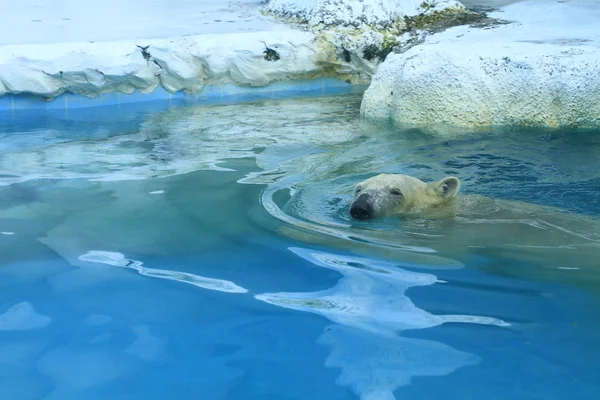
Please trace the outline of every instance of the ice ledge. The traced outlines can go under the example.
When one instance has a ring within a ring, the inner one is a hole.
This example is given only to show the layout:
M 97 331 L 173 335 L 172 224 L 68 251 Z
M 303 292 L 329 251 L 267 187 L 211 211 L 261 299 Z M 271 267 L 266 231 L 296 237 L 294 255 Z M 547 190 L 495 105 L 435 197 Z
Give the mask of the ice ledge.
M 94 97 L 100 94 L 115 91 L 129 94 L 135 91 L 150 93 L 160 86 L 172 93 L 181 91 L 193 94 L 199 93 L 205 85 L 217 86 L 229 83 L 238 86 L 260 87 L 279 81 L 312 79 L 325 76 L 334 77 L 356 83 L 367 83 L 371 77 L 362 72 L 363 66 L 355 63 L 345 63 L 330 54 L 334 50 L 330 44 L 317 38 L 315 34 L 289 29 L 274 31 L 195 35 L 168 39 L 129 41 L 12 45 L 0 46 L 0 96 L 12 94 L 32 94 L 50 100 L 66 92 Z

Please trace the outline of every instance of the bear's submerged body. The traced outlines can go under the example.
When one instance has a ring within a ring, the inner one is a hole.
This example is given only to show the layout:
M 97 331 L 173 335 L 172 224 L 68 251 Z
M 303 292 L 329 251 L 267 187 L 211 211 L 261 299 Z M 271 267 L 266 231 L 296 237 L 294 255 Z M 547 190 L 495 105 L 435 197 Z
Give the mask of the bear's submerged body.
M 600 220 L 569 212 L 560 209 L 516 201 L 501 200 L 475 195 L 462 195 L 455 198 L 445 207 L 404 216 L 400 215 L 400 222 L 406 231 L 421 234 L 421 240 L 430 242 L 437 251 L 452 253 L 481 253 L 509 259 L 516 259 L 549 268 L 567 268 L 571 269 L 591 267 L 597 267 L 600 273 Z M 432 235 L 430 240 L 424 239 L 428 234 Z
M 354 220 L 370 220 L 386 218 L 387 223 L 397 224 L 397 230 L 387 229 L 369 234 L 390 244 L 395 236 L 401 245 L 432 249 L 439 256 L 459 260 L 491 260 L 488 269 L 495 269 L 509 275 L 532 276 L 521 269 L 523 265 L 534 267 L 536 274 L 552 275 L 554 280 L 573 280 L 600 288 L 600 219 L 594 218 L 552 207 L 517 201 L 503 200 L 477 195 L 457 195 L 461 184 L 456 177 L 447 177 L 435 182 L 426 183 L 410 176 L 395 174 L 381 174 L 359 183 L 355 189 L 355 198 L 349 211 Z M 350 229 L 364 230 L 363 223 L 354 224 Z M 570 274 L 569 279 L 563 279 L 566 273 Z

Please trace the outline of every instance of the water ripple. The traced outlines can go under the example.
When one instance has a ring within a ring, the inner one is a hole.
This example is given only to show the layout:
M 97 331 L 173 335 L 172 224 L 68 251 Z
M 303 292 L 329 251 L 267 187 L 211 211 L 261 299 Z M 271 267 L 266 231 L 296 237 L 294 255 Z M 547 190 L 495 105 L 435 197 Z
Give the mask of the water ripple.
M 415 306 L 406 294 L 408 288 L 444 283 L 431 274 L 407 271 L 396 267 L 393 263 L 351 256 L 346 256 L 300 248 L 289 248 L 293 253 L 315 265 L 339 272 L 343 276 L 334 287 L 322 291 L 299 293 L 267 293 L 254 296 L 257 300 L 281 307 L 320 315 L 337 324 L 327 328 L 319 339 L 320 343 L 328 346 L 332 349 L 325 366 L 342 368 L 338 383 L 349 387 L 364 400 L 395 400 L 393 393 L 398 387 L 410 384 L 412 376 L 436 376 L 447 375 L 462 367 L 478 364 L 481 360 L 477 355 L 466 353 L 439 342 L 397 336 L 402 330 L 431 328 L 446 323 L 463 323 L 509 327 L 509 323 L 497 318 L 474 315 L 435 315 Z
M 177 281 L 193 285 L 201 288 L 206 289 L 230 293 L 248 293 L 247 289 L 239 286 L 229 281 L 218 279 L 204 277 L 194 274 L 182 272 L 156 269 L 144 267 L 142 261 L 133 260 L 126 258 L 123 254 L 115 252 L 97 251 L 90 251 L 78 257 L 81 261 L 85 261 L 104 264 L 137 270 L 141 275 L 158 278 Z

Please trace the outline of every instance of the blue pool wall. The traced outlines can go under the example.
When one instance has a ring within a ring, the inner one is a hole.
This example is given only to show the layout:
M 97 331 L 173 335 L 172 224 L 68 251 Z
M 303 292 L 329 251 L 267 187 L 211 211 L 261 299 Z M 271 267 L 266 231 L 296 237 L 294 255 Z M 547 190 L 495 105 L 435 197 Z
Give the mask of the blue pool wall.
M 92 98 L 79 94 L 65 93 L 49 101 L 40 96 L 29 94 L 5 95 L 0 97 L 0 111 L 35 110 L 62 110 L 92 107 L 123 105 L 136 103 L 163 102 L 181 104 L 191 103 L 206 104 L 225 102 L 243 102 L 267 99 L 274 99 L 301 96 L 328 95 L 366 90 L 366 85 L 356 85 L 337 79 L 329 77 L 307 80 L 299 80 L 276 82 L 260 87 L 247 87 L 230 84 L 216 86 L 206 85 L 200 93 L 193 95 L 182 92 L 172 93 L 160 86 L 150 93 L 145 93 L 138 91 L 131 94 L 116 92 L 104 93 Z
M 365 92 L 367 85 L 356 85 L 332 78 L 317 78 L 319 79 L 278 82 L 262 87 L 241 87 L 230 84 L 219 86 L 206 86 L 197 96 L 180 92 L 173 94 L 160 87 L 148 94 L 137 92 L 130 94 L 115 92 L 102 94 L 92 99 L 82 95 L 66 93 L 49 102 L 38 96 L 25 94 L 0 96 L 0 153 L 51 145 L 57 143 L 71 140 L 100 139 L 138 130 L 141 124 L 148 120 L 148 115 L 187 105 L 204 104 L 230 104 L 273 99 L 312 97 Z

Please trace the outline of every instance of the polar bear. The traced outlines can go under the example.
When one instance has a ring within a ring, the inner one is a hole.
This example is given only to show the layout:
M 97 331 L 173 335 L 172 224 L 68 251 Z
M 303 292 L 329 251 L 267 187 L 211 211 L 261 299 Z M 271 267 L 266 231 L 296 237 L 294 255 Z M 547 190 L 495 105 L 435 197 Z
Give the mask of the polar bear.
M 401 174 L 381 174 L 370 178 L 356 185 L 354 193 L 355 198 L 350 208 L 350 213 L 353 218 L 359 220 L 364 220 L 383 217 L 394 214 L 404 214 L 425 211 L 443 211 L 453 206 L 455 197 L 461 185 L 460 180 L 452 176 L 446 177 L 436 182 L 426 183 L 416 178 Z
M 483 256 L 505 260 L 494 264 L 494 269 L 500 268 L 505 275 L 529 275 L 521 268 L 513 268 L 513 263 L 518 261 L 538 266 L 534 275 L 543 274 L 559 281 L 569 280 L 592 286 L 600 294 L 600 219 L 552 207 L 519 201 L 498 199 L 474 194 L 458 194 L 462 184 L 458 178 L 450 176 L 428 183 L 407 175 L 395 174 L 380 174 L 355 185 L 354 198 L 349 208 L 350 216 L 359 223 L 394 216 L 402 217 L 386 223 L 397 227 L 397 231 L 374 229 L 353 225 L 350 229 L 369 233 L 371 242 L 376 242 L 375 237 L 388 237 L 408 246 L 431 248 L 439 256 L 463 259 L 476 256 Z M 566 278 L 564 269 L 578 270 Z

